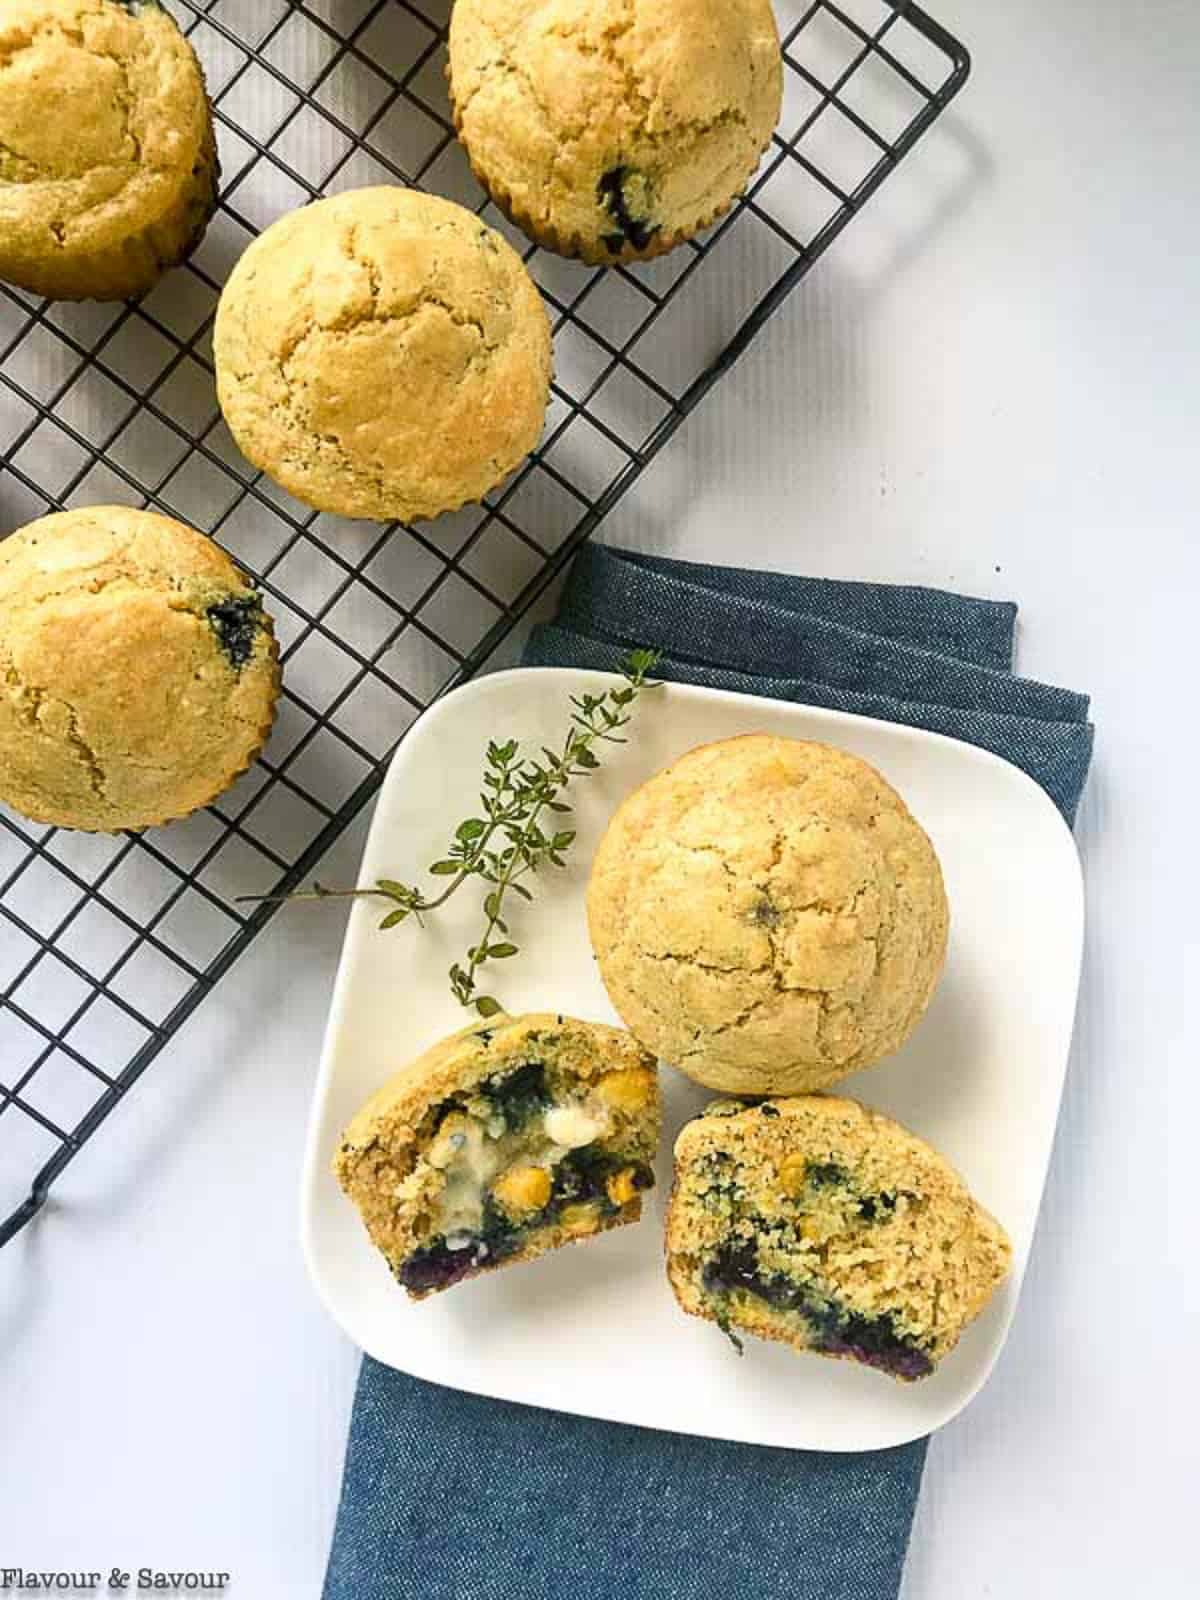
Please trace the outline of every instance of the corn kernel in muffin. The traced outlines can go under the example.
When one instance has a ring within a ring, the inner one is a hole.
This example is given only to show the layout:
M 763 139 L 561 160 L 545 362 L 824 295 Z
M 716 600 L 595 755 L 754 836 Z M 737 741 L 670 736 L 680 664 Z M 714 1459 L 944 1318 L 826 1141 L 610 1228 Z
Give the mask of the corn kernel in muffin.
M 416 1300 L 504 1264 L 533 1258 L 562 1244 L 640 1219 L 643 1192 L 652 1187 L 659 1118 L 657 1077 L 650 1058 L 621 1030 L 549 1014 L 531 1014 L 477 1024 L 436 1045 L 376 1092 L 347 1128 L 335 1160 L 335 1173 L 402 1287 Z
M 820 1354 L 858 1361 L 906 1382 L 928 1376 L 984 1306 L 1009 1269 L 1011 1248 L 1001 1226 L 974 1200 L 953 1168 L 931 1147 L 893 1121 L 851 1100 L 816 1094 L 749 1105 L 719 1101 L 683 1128 L 676 1145 L 676 1173 L 667 1222 L 668 1277 L 683 1310 L 714 1321 L 734 1339 L 743 1331 Z

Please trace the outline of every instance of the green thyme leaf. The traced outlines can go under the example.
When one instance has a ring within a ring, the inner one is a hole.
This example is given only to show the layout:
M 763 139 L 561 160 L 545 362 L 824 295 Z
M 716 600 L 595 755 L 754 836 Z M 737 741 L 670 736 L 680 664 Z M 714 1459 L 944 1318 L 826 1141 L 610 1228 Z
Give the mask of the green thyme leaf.
M 377 880 L 377 887 L 380 893 L 399 900 L 407 901 L 415 896 L 416 891 L 405 885 L 391 879 L 382 878 Z
M 482 900 L 483 930 L 466 952 L 465 965 L 455 961 L 448 970 L 449 987 L 456 1000 L 485 1018 L 499 1014 L 504 1006 L 493 996 L 476 994 L 476 973 L 489 959 L 508 960 L 520 953 L 502 913 L 509 892 L 531 902 L 534 892 L 520 880 L 548 864 L 561 869 L 578 834 L 571 827 L 547 833 L 540 823 L 551 814 L 563 816 L 573 809 L 565 795 L 572 782 L 597 770 L 602 765 L 594 746 L 625 741 L 618 732 L 631 721 L 632 708 L 642 691 L 659 686 L 648 678 L 661 658 L 655 650 L 632 650 L 622 664 L 623 686 L 597 694 L 586 692 L 568 697 L 571 709 L 560 748 L 540 747 L 540 759 L 522 755 L 517 738 L 487 741 L 479 798 L 483 816 L 469 816 L 457 824 L 445 856 L 433 862 L 428 873 L 451 881 L 434 895 L 390 878 L 380 878 L 372 888 L 336 890 L 315 883 L 311 891 L 280 898 L 314 899 L 380 896 L 393 904 L 378 926 L 389 930 L 412 917 L 420 926 L 472 877 L 491 885 Z

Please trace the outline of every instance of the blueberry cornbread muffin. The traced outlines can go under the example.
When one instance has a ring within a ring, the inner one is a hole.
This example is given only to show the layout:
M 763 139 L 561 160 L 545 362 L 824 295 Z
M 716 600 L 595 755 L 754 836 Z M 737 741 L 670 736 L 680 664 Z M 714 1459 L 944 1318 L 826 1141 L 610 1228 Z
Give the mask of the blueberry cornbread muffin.
M 796 1093 L 826 1086 L 898 1049 L 926 1010 L 944 961 L 949 915 L 939 863 L 930 841 L 894 789 L 868 764 L 830 745 L 752 735 L 697 748 L 643 785 L 618 808 L 596 853 L 588 891 L 588 919 L 601 975 L 620 1017 L 647 1048 L 708 1087 L 736 1094 Z
M 811 1352 L 860 1362 L 906 1382 L 927 1376 L 951 1349 L 1009 1271 L 1011 1250 L 1005 1231 L 972 1197 L 956 1172 L 935 1150 L 894 1121 L 849 1099 L 817 1095 L 746 1104 L 718 1101 L 684 1127 L 675 1146 L 675 1181 L 667 1221 L 668 1277 L 682 1309 L 715 1322 L 734 1338 L 742 1331 Z
M 250 765 L 268 737 L 279 688 L 278 652 L 271 623 L 248 580 L 210 539 L 167 517 L 121 507 L 99 507 L 48 516 L 0 541 L 0 800 L 35 821 L 89 831 L 141 829 L 178 818 L 210 802 Z
M 237 265 L 221 297 L 214 334 L 218 395 L 230 430 L 248 458 L 300 500 L 325 512 L 384 521 L 428 518 L 482 497 L 523 460 L 540 436 L 549 393 L 551 346 L 548 317 L 524 264 L 503 238 L 462 207 L 415 191 L 379 187 L 344 193 L 283 217 L 251 245 Z
M 499 206 L 533 238 L 554 250 L 600 265 L 659 255 L 710 224 L 727 209 L 751 178 L 780 116 L 783 64 L 770 0 L 469 0 L 457 0 L 451 19 L 448 70 L 454 118 L 476 176 Z
M 400 1284 L 417 1300 L 492 1268 L 533 1258 L 557 1247 L 640 1219 L 643 1192 L 652 1186 L 660 1114 L 657 1076 L 653 1061 L 621 1030 L 551 1014 L 527 1014 L 474 1025 L 435 1045 L 384 1085 L 349 1124 L 335 1157 L 334 1172 Z
M 194 51 L 168 13 L 151 0 L 6 0 L 0 7 L 0 278 L 38 294 L 57 299 L 117 300 L 142 294 L 197 245 L 216 206 L 218 162 L 204 78 Z

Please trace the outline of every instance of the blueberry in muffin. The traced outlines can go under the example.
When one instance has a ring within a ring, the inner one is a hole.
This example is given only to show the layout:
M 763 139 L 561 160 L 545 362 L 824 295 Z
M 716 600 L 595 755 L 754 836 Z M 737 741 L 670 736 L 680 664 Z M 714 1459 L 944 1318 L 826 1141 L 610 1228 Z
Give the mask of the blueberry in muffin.
M 614 226 L 613 231 L 602 236 L 604 245 L 613 256 L 620 256 L 628 247 L 640 255 L 648 252 L 655 237 L 661 230 L 661 223 L 635 212 L 648 206 L 644 191 L 639 200 L 634 198 L 638 188 L 645 188 L 627 166 L 619 165 L 602 174 L 597 185 L 598 198 L 612 218 Z
M 725 212 L 751 179 L 780 115 L 783 62 L 770 0 L 457 0 L 450 22 L 448 70 L 456 126 L 476 176 L 498 206 L 537 242 L 601 266 L 657 256 L 697 233 Z
M 643 1193 L 652 1187 L 660 1111 L 655 1063 L 622 1030 L 551 1014 L 532 1013 L 473 1025 L 433 1046 L 379 1089 L 347 1127 L 335 1156 L 334 1173 L 401 1286 L 416 1300 L 469 1278 L 640 1219 Z
M 40 519 L 0 542 L 0 799 L 33 820 L 89 831 L 141 829 L 184 816 L 216 798 L 253 762 L 271 730 L 280 684 L 277 642 L 259 593 L 222 550 L 199 532 L 165 516 L 118 506 L 74 510 Z
M 218 639 L 219 644 L 234 669 L 242 668 L 253 656 L 255 645 L 263 630 L 264 618 L 260 595 L 256 591 L 243 595 L 229 595 L 207 606 L 205 614 Z
M 675 1180 L 667 1220 L 668 1277 L 683 1310 L 717 1323 L 738 1345 L 741 1332 L 786 1343 L 794 1349 L 858 1362 L 904 1382 L 929 1376 L 1010 1270 L 1011 1248 L 1003 1228 L 972 1197 L 954 1169 L 929 1145 L 883 1115 L 848 1099 L 815 1094 L 753 1105 L 719 1100 L 683 1128 L 675 1147 Z

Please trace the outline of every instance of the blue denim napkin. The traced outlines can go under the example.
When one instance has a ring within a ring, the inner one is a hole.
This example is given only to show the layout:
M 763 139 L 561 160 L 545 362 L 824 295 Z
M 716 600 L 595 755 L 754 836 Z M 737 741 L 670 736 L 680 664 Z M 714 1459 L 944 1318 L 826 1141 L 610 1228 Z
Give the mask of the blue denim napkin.
M 1093 738 L 1086 696 L 1012 675 L 1016 606 L 926 588 L 831 581 L 681 562 L 591 545 L 575 562 L 554 623 L 536 629 L 524 658 L 530 664 L 615 669 L 633 643 L 649 643 L 665 651 L 658 676 L 856 713 L 939 732 L 983 747 L 1025 769 L 1050 795 L 1069 822 L 1073 821 L 1089 768 Z
M 875 1453 L 832 1455 L 761 1448 L 650 1431 L 465 1395 L 363 1359 L 323 1600 L 736 1600 L 896 1600 L 927 1441 Z M 1085 697 L 1012 676 L 1015 607 L 923 588 L 835 582 L 683 563 L 592 546 L 577 558 L 554 623 L 536 629 L 524 657 L 528 663 L 612 668 L 634 644 L 664 649 L 659 676 L 862 713 L 952 735 L 995 751 L 1035 776 L 1071 821 L 1086 778 L 1093 743 Z

